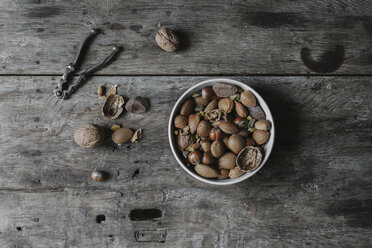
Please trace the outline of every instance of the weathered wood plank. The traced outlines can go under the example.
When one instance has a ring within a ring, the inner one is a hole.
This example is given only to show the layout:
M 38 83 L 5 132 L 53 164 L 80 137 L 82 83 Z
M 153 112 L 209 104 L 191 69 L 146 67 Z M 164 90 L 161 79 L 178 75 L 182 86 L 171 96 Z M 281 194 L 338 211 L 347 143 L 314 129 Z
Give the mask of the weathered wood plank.
M 113 45 L 121 45 L 124 50 L 113 64 L 98 73 L 103 74 L 139 75 L 148 74 L 268 74 L 329 73 L 352 74 L 372 74 L 372 6 L 370 1 L 355 0 L 339 1 L 274 1 L 270 0 L 258 1 L 150 1 L 87 0 L 79 1 L 47 1 L 1 0 L 0 17 L 0 74 L 61 74 L 67 65 L 75 56 L 78 45 L 84 36 L 92 27 L 101 28 L 104 34 L 97 37 L 91 47 L 84 67 L 92 65 L 107 54 Z M 158 25 L 167 26 L 179 31 L 185 38 L 185 49 L 175 54 L 164 53 L 153 41 Z
M 197 182 L 185 173 L 177 164 L 167 144 L 167 127 L 168 115 L 177 98 L 190 86 L 207 78 L 204 77 L 95 77 L 66 101 L 57 100 L 51 93 L 59 77 L 0 77 L 0 214 L 3 218 L 0 224 L 0 247 L 222 247 L 283 247 L 294 246 L 335 247 L 366 246 L 372 242 L 372 202 L 371 195 L 372 169 L 371 123 L 372 89 L 370 77 L 235 77 L 252 86 L 267 100 L 276 121 L 277 133 L 274 153 L 260 173 L 243 183 L 227 187 L 216 187 Z M 119 93 L 126 97 L 142 94 L 151 100 L 151 110 L 145 115 L 125 114 L 115 121 L 131 128 L 144 127 L 144 140 L 114 150 L 108 143 L 95 149 L 82 149 L 72 141 L 73 130 L 88 122 L 111 126 L 100 115 L 101 102 L 97 99 L 96 88 L 103 83 L 108 85 L 117 84 Z M 134 209 L 159 209 L 162 215 L 147 212 L 146 219 L 154 215 L 155 220 L 133 221 L 129 215 Z M 108 182 L 96 183 L 89 178 L 91 170 L 97 167 L 105 170 L 112 175 Z

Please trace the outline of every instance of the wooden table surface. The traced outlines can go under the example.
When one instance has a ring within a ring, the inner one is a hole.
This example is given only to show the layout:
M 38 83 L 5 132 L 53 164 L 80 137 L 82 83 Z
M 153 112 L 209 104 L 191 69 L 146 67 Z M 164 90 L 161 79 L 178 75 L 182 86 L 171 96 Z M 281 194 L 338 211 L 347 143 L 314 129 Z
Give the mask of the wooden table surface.
M 320 1 L 286 0 L 237 1 L 233 0 L 178 1 L 62 0 L 0 0 L 0 247 L 32 248 L 39 247 L 255 247 L 371 247 L 372 240 L 372 2 L 367 0 Z M 268 162 L 257 175 L 237 185 L 218 187 L 196 181 L 179 166 L 172 154 L 167 139 L 167 124 L 170 112 L 178 97 L 191 86 L 205 79 L 227 77 L 241 81 L 255 88 L 271 107 L 277 130 L 274 150 Z M 102 30 L 91 45 L 81 69 L 94 64 L 108 53 L 113 45 L 121 46 L 122 50 L 116 61 L 100 71 L 65 101 L 56 98 L 52 92 L 68 63 L 72 61 L 82 38 L 93 27 Z M 108 144 L 92 149 L 83 149 L 72 141 L 73 132 L 84 123 L 96 123 L 109 128 L 113 122 L 135 129 L 144 128 L 144 137 L 141 142 L 116 148 Z M 97 99 L 96 89 L 100 85 L 119 85 L 118 92 L 126 98 L 137 95 L 149 97 L 152 109 L 145 114 L 136 115 L 125 113 L 115 121 L 105 121 L 100 114 L 102 102 Z M 182 51 L 167 54 L 156 45 L 153 38 L 159 25 L 178 30 L 185 42 Z M 109 181 L 98 183 L 91 180 L 90 173 L 95 168 L 101 168 L 110 174 Z

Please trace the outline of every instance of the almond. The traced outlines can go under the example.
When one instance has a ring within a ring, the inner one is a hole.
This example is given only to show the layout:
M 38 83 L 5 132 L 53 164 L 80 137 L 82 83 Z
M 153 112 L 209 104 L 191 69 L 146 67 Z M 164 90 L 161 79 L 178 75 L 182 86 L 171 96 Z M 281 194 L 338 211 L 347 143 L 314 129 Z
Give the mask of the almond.
M 239 131 L 238 127 L 236 127 L 233 123 L 229 122 L 223 122 L 219 124 L 219 128 L 225 133 L 227 134 L 231 134 L 238 133 Z
M 256 99 L 252 92 L 248 90 L 247 90 L 243 92 L 242 92 L 240 96 L 240 100 L 245 106 L 250 107 L 256 106 Z
M 259 121 L 255 122 L 255 127 L 257 130 L 261 130 L 266 131 L 270 129 L 271 128 L 271 124 L 270 121 L 266 120 L 257 120 Z
M 223 98 L 219 100 L 218 104 L 218 108 L 222 110 L 226 113 L 230 113 L 234 108 L 234 104 L 232 100 L 229 98 Z
M 268 141 L 270 134 L 268 131 L 259 130 L 255 130 L 253 133 L 253 138 L 258 145 L 260 145 L 264 144 Z
M 207 113 L 217 108 L 218 104 L 218 100 L 216 99 L 213 100 L 208 104 L 204 110 L 205 113 Z
M 188 123 L 190 128 L 190 133 L 193 134 L 195 133 L 199 124 L 200 120 L 200 116 L 197 114 L 191 114 L 188 119 Z
M 212 128 L 212 126 L 206 121 L 204 120 L 200 122 L 197 129 L 197 135 L 203 138 L 207 138 L 209 135 L 209 133 Z
M 195 104 L 195 100 L 192 98 L 191 98 L 186 101 L 185 101 L 180 110 L 180 115 L 187 116 L 189 116 L 192 112 L 194 108 Z
M 235 102 L 235 110 L 238 115 L 243 118 L 247 118 L 248 116 L 248 111 L 240 102 L 236 101 Z
M 215 178 L 219 176 L 220 176 L 219 172 L 215 169 L 212 167 L 208 165 L 201 164 L 197 164 L 194 169 L 195 169 L 196 173 L 203 177 L 208 178 Z

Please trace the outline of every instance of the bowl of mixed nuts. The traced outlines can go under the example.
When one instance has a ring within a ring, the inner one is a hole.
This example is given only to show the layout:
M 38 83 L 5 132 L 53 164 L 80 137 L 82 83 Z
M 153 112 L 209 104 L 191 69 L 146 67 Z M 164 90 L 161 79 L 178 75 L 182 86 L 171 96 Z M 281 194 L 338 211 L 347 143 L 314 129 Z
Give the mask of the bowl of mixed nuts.
M 262 97 L 253 89 L 247 85 L 238 81 L 229 79 L 210 79 L 202 82 L 188 89 L 177 101 L 170 115 L 168 133 L 171 149 L 176 159 L 182 168 L 193 177 L 206 183 L 218 185 L 226 185 L 238 183 L 252 176 L 260 170 L 269 158 L 274 142 L 275 131 L 273 118 L 268 106 Z

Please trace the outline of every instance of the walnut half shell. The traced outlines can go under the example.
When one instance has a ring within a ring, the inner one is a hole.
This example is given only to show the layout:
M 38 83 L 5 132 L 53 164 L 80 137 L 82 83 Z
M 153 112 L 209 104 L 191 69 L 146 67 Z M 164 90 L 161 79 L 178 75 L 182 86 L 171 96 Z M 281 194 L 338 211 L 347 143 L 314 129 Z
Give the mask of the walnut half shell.
M 237 157 L 236 162 L 236 164 L 241 170 L 246 171 L 252 171 L 256 169 L 260 164 L 262 160 L 262 154 L 259 148 L 251 146 L 247 146 L 242 150 L 241 150 Z
M 109 119 L 114 119 L 116 118 L 122 113 L 124 104 L 125 102 L 123 98 L 119 95 L 109 95 L 106 99 L 106 100 L 102 108 L 102 114 L 104 118 Z

